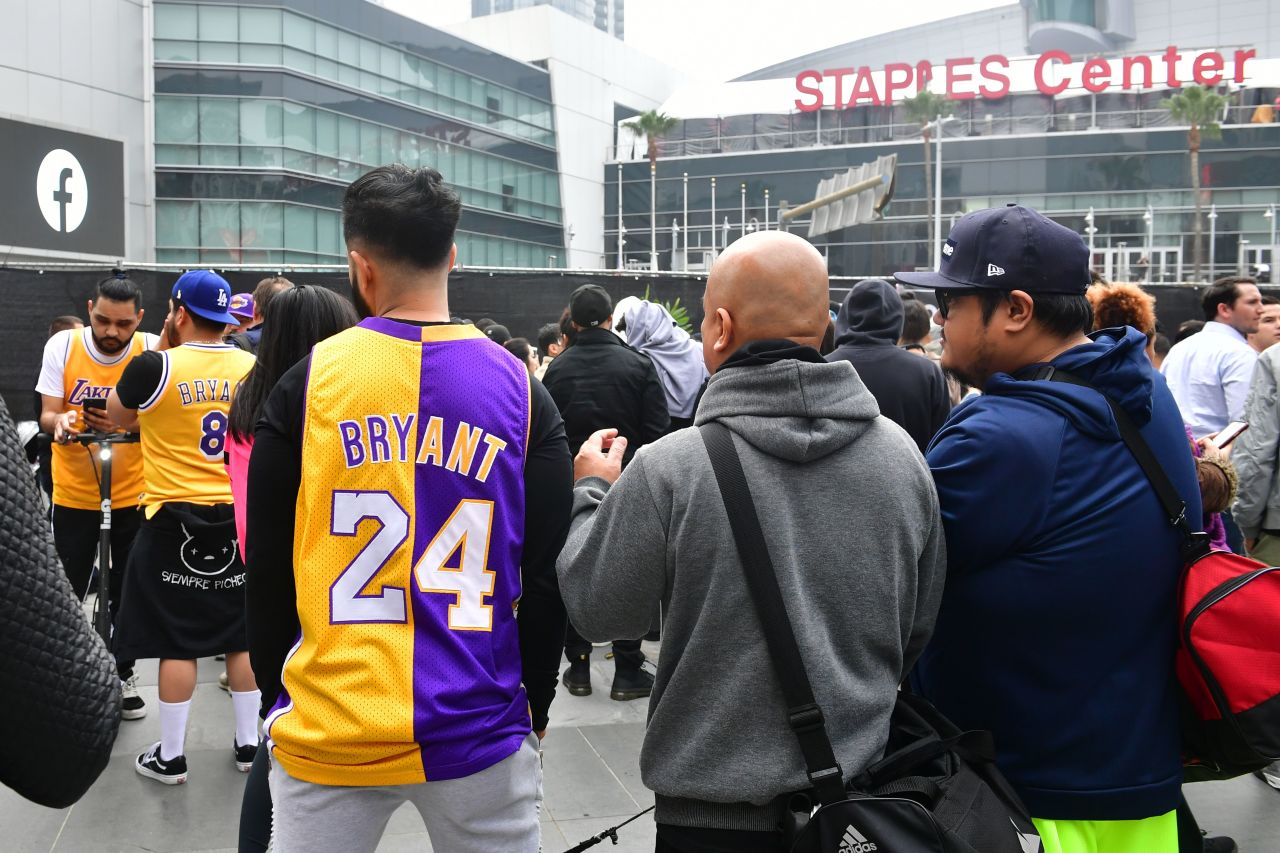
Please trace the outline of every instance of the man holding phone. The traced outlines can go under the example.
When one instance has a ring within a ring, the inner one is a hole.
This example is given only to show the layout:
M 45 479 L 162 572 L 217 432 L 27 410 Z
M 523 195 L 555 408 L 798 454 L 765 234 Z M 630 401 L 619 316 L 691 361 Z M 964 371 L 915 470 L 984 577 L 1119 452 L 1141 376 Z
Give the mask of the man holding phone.
M 99 465 L 94 448 L 70 442 L 81 433 L 120 431 L 105 412 L 105 399 L 131 360 L 143 351 L 155 348 L 159 337 L 136 331 L 144 315 L 141 290 L 129 279 L 118 275 L 101 280 L 88 304 L 89 326 L 56 332 L 46 343 L 41 373 L 36 388 L 42 399 L 40 429 L 53 435 L 53 525 L 56 550 L 77 597 L 87 596 L 98 545 L 100 521 Z M 114 621 L 118 609 L 124 568 L 141 519 L 139 504 L 143 490 L 141 453 L 138 445 L 120 444 L 113 451 L 112 484 L 112 570 L 109 576 L 109 606 Z M 131 661 L 116 661 L 124 687 L 123 718 L 138 719 L 145 716 L 147 708 L 137 692 Z

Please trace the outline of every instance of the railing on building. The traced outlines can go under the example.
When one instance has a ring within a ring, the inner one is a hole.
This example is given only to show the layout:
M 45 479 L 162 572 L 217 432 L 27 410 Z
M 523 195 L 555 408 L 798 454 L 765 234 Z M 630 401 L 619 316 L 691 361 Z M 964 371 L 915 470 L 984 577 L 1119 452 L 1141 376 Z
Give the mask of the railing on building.
M 901 142 L 921 137 L 919 124 L 897 121 L 858 122 L 888 114 L 891 108 L 878 107 L 841 111 L 826 110 L 815 113 L 768 114 L 684 120 L 658 142 L 658 156 L 663 158 L 840 145 Z M 1011 109 L 984 111 L 983 102 L 962 102 L 964 114 L 944 126 L 944 138 L 959 138 L 1099 130 L 1118 130 L 1178 127 L 1165 108 L 1150 106 L 1138 109 L 1100 109 L 1097 100 L 1086 97 L 1055 101 L 1037 98 L 1021 104 L 1028 114 L 1014 116 Z M 614 162 L 646 159 L 647 147 L 638 140 L 620 142 L 605 155 Z M 1232 105 L 1225 110 L 1221 125 L 1249 125 L 1258 106 Z

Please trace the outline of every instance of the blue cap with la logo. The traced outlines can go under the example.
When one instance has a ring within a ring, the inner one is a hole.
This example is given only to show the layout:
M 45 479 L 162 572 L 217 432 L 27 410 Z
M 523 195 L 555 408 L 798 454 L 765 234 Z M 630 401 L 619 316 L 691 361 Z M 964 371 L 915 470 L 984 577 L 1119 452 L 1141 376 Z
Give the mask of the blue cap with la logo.
M 241 321 L 229 312 L 232 296 L 231 287 L 227 281 L 211 270 L 192 270 L 183 274 L 174 285 L 171 295 L 174 302 L 180 304 L 192 313 L 212 322 L 231 324 L 237 324 Z

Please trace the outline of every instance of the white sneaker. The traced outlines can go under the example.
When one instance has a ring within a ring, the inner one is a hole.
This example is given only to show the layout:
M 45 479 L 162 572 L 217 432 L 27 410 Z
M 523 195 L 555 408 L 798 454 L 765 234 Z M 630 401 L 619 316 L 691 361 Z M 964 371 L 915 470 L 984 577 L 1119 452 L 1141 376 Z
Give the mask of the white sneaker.
M 1280 761 L 1276 761 L 1261 770 L 1255 771 L 1254 775 L 1261 779 L 1274 789 L 1280 790 Z
M 146 706 L 139 694 L 137 688 L 138 676 L 135 672 L 128 679 L 122 680 L 122 717 L 126 720 L 134 720 L 144 718 L 147 713 Z

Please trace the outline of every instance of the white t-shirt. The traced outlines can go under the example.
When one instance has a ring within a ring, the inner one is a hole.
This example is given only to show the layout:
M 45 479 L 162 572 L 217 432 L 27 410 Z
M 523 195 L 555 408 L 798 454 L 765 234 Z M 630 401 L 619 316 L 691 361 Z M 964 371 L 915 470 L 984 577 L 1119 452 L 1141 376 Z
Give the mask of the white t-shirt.
M 85 347 L 90 356 L 103 365 L 117 364 L 130 355 L 130 347 L 126 346 L 119 354 L 110 357 L 100 352 L 94 343 L 91 328 L 87 326 L 80 329 L 69 329 L 58 332 L 48 340 L 44 350 L 42 368 L 35 390 L 41 394 L 65 399 L 64 373 L 69 350 L 74 336 L 82 334 Z M 159 336 L 151 333 L 143 333 L 145 350 L 155 349 L 159 341 Z

